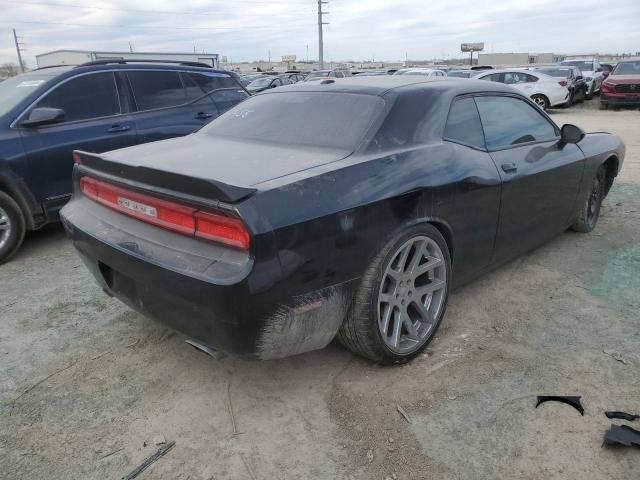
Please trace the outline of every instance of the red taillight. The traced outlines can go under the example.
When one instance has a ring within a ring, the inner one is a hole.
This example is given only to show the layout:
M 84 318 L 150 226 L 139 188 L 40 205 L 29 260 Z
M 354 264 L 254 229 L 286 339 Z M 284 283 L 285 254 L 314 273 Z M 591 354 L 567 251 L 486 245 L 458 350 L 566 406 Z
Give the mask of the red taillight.
M 238 219 L 211 213 L 201 212 L 195 212 L 196 228 L 195 236 L 206 239 L 216 241 L 244 250 L 248 250 L 250 243 L 250 237 L 242 222 Z
M 76 164 L 82 164 L 82 161 L 80 156 L 78 153 L 74 152 L 72 155 L 73 161 Z
M 239 219 L 217 214 L 199 211 L 195 208 L 132 191 L 85 176 L 80 179 L 80 189 L 89 198 L 107 207 L 147 223 L 186 235 L 193 236 L 222 243 L 226 245 L 248 251 L 250 244 L 250 236 L 244 225 Z
M 566 80 L 563 80 L 558 82 L 560 86 L 565 87 L 569 84 L 568 83 Z

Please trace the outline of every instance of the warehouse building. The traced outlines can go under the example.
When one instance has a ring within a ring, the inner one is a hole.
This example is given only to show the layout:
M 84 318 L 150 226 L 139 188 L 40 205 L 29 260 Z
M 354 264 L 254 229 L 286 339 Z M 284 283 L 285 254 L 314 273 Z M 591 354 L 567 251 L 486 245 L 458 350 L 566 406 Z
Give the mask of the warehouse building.
M 502 67 L 519 66 L 541 64 L 549 64 L 561 62 L 565 59 L 565 55 L 560 55 L 552 53 L 539 53 L 535 54 L 527 53 L 479 53 L 478 65 L 487 66 L 504 66 Z
M 77 65 L 92 61 L 111 59 L 112 60 L 148 60 L 171 61 L 200 62 L 216 68 L 219 66 L 218 54 L 190 53 L 137 52 L 90 51 L 81 50 L 58 50 L 36 55 L 36 60 L 38 68 L 59 65 Z

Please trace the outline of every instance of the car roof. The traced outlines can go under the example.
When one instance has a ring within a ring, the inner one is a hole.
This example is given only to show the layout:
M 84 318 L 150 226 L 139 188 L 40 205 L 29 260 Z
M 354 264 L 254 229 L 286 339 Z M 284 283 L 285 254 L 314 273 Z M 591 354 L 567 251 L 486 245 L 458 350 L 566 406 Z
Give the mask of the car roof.
M 398 76 L 390 75 L 386 76 L 373 76 L 361 77 L 357 76 L 330 81 L 310 82 L 302 82 L 261 93 L 267 95 L 293 91 L 308 92 L 326 92 L 382 95 L 389 91 L 410 88 L 439 90 L 451 92 L 456 95 L 468 93 L 493 92 L 514 93 L 516 90 L 502 83 L 476 80 L 441 77 Z

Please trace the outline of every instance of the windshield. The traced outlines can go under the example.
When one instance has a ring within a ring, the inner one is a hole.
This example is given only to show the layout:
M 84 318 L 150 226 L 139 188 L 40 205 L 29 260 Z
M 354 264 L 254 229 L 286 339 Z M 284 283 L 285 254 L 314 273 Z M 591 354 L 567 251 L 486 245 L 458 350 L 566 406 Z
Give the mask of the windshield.
M 594 69 L 593 65 L 593 61 L 565 61 L 561 63 L 564 65 L 577 66 L 582 72 L 586 72 L 593 71 Z
M 553 77 L 564 78 L 568 78 L 570 75 L 570 70 L 568 69 L 538 69 L 537 71 L 544 74 L 549 75 Z
M 26 98 L 51 77 L 43 76 L 41 77 L 32 75 L 24 76 L 20 75 L 8 79 L 0 83 L 0 116 L 4 115 Z
M 619 63 L 615 68 L 612 74 L 615 75 L 640 75 L 640 61 L 636 61 L 632 62 L 627 62 Z
M 250 89 L 260 88 L 268 86 L 272 80 L 272 78 L 268 77 L 264 77 L 253 80 L 251 83 L 250 82 L 247 88 Z
M 201 130 L 201 134 L 258 142 L 288 145 L 299 145 L 354 150 L 375 118 L 379 116 L 384 107 L 384 102 L 379 96 L 344 93 L 340 94 L 319 92 L 288 92 L 284 94 L 276 93 L 251 97 L 215 120 Z

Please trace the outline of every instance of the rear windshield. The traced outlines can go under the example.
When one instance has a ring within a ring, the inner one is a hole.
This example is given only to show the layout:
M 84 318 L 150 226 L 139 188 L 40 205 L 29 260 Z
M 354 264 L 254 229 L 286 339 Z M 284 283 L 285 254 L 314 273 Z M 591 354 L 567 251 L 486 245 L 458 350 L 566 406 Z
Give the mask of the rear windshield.
M 204 134 L 257 142 L 321 147 L 353 150 L 363 138 L 366 131 L 383 110 L 384 102 L 379 96 L 357 94 L 314 92 L 288 92 L 262 95 L 251 97 L 215 120 L 200 131 Z
M 447 73 L 449 77 L 469 78 L 470 78 L 471 75 L 471 71 L 451 71 Z
M 563 60 L 562 65 L 566 65 L 575 66 L 579 68 L 582 72 L 587 72 L 592 71 L 594 70 L 593 65 L 593 61 L 564 61 Z
M 554 77 L 561 78 L 568 78 L 570 75 L 570 70 L 568 69 L 538 69 L 537 71 L 544 74 Z
M 19 75 L 0 82 L 0 116 L 4 115 L 12 109 L 52 77 L 46 76 L 29 75 L 25 76 Z
M 613 72 L 614 75 L 640 75 L 640 61 L 634 61 L 632 62 L 628 62 L 618 63 Z

